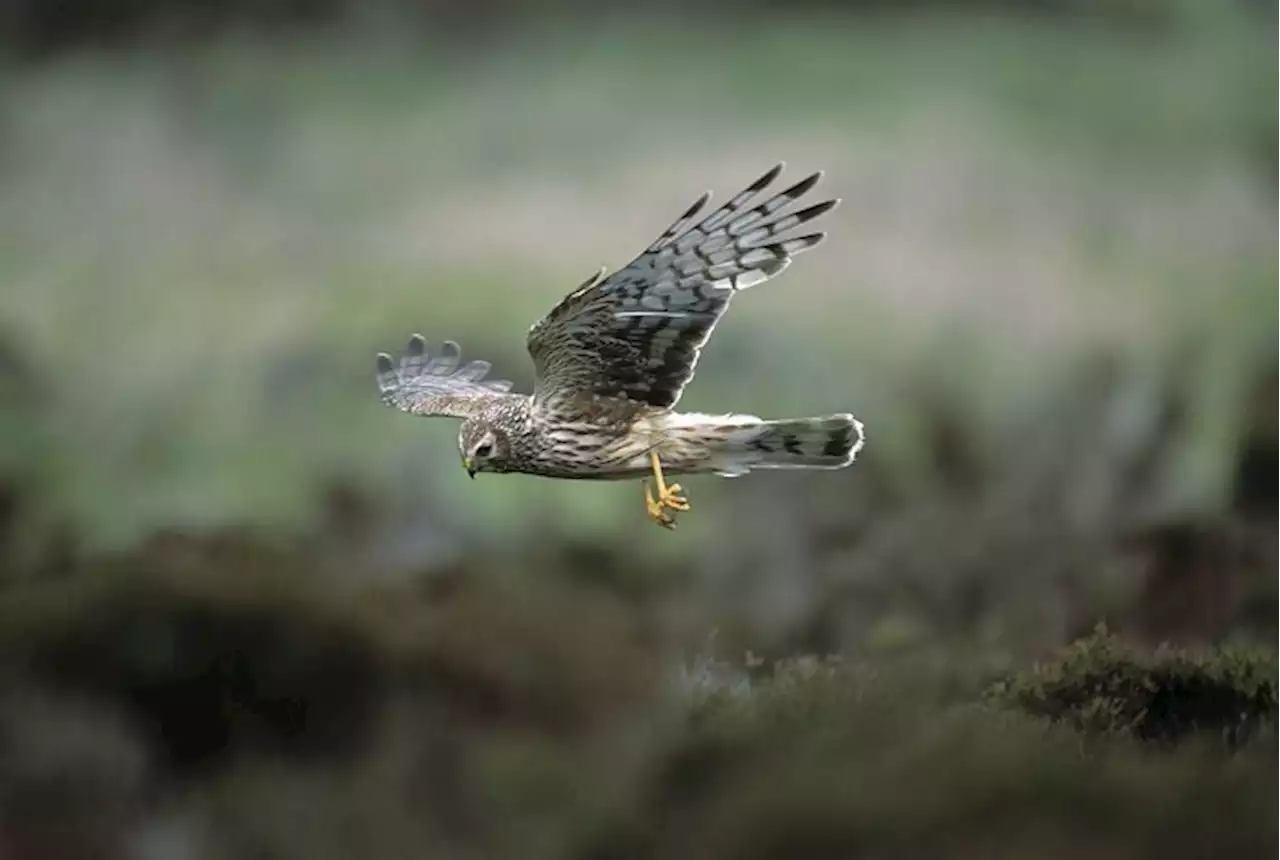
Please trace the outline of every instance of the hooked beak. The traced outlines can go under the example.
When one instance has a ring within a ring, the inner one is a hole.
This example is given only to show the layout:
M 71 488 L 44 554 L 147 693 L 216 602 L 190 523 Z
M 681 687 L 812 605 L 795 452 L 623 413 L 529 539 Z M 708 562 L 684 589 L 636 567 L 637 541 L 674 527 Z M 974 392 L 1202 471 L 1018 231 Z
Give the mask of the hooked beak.
M 475 479 L 476 471 L 474 467 L 474 460 L 470 457 L 465 457 L 463 460 L 464 467 L 468 474 L 473 480 Z

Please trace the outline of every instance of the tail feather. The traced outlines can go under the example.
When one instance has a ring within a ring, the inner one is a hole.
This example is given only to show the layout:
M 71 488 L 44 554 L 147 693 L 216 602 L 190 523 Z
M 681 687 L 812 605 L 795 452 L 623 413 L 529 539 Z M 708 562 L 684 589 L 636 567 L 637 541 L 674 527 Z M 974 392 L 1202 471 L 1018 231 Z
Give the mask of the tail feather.
M 741 474 L 752 469 L 839 469 L 851 464 L 865 442 L 862 423 L 848 413 L 827 416 L 763 421 L 745 426 L 733 433 L 726 451 L 727 466 L 721 474 Z

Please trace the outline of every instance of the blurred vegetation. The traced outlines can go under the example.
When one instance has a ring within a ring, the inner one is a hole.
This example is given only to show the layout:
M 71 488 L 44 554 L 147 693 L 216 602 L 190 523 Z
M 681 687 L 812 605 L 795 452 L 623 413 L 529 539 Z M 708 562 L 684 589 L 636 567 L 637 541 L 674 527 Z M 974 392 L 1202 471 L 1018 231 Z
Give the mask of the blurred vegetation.
M 630 3 L 580 0 L 493 0 L 464 4 L 441 0 L 144 0 L 129 0 L 105 5 L 97 0 L 64 0 L 56 5 L 32 0 L 9 0 L 0 10 L 0 35 L 27 49 L 40 52 L 145 39 L 203 38 L 233 28 L 288 32 L 307 27 L 348 24 L 353 20 L 391 18 L 399 24 L 426 29 L 486 33 L 501 32 L 547 18 L 566 20 L 587 16 L 633 14 Z M 707 0 L 699 5 L 704 13 L 716 15 L 775 16 L 783 12 L 824 17 L 863 13 L 1021 14 L 1058 20 L 1085 19 L 1120 27 L 1161 28 L 1202 20 L 1205 14 L 1196 4 L 1177 0 L 964 0 L 963 4 L 938 0 L 805 0 L 783 3 L 773 0 Z M 1230 0 L 1227 11 L 1265 18 L 1276 10 L 1260 0 Z M 687 12 L 687 5 L 671 0 L 651 0 L 644 5 L 649 14 L 678 14 Z
M 525 387 L 530 383 L 523 333 L 561 294 L 601 262 L 617 265 L 705 184 L 727 189 L 781 155 L 829 170 L 831 191 L 847 199 L 828 227 L 839 239 L 788 272 L 784 288 L 753 292 L 719 332 L 687 397 L 688 408 L 824 412 L 842 405 L 864 416 L 876 444 L 867 455 L 890 493 L 932 496 L 937 475 L 929 451 L 937 411 L 987 460 L 1081 388 L 1104 404 L 1080 436 L 1108 435 L 1129 449 L 1158 449 L 1153 408 L 1172 398 L 1183 417 L 1157 463 L 1149 503 L 1178 511 L 1215 511 L 1224 504 L 1255 378 L 1274 363 L 1274 50 L 1251 20 L 1223 10 L 1215 23 L 1146 36 L 1086 23 L 993 18 L 745 18 L 729 38 L 716 21 L 588 18 L 572 28 L 536 26 L 476 50 L 371 25 L 274 41 L 251 31 L 182 48 L 67 53 L 43 64 L 13 66 L 0 84 L 0 227 L 5 298 L 0 335 L 27 403 L 5 408 L 3 468 L 39 491 L 41 512 L 69 517 L 90 542 L 122 547 L 159 526 L 202 528 L 253 521 L 302 531 L 315 526 L 323 487 L 342 481 L 415 514 L 414 539 L 445 552 L 458 538 L 589 535 L 687 554 L 720 528 L 697 516 L 670 542 L 639 541 L 634 487 L 485 481 L 463 488 L 449 426 L 390 419 L 369 392 L 367 355 L 399 345 L 414 328 L 435 340 L 451 336 Z M 693 483 L 706 508 L 770 492 L 757 480 Z M 851 472 L 808 481 L 843 497 L 869 479 Z
M 1033 713 L 1069 722 L 1084 732 L 1130 734 L 1146 740 L 1172 741 L 1196 732 L 1218 735 L 1233 746 L 1261 732 L 1275 736 L 1277 664 L 1274 652 L 1245 649 L 1227 649 L 1197 654 L 1166 647 L 1149 654 L 1114 640 L 1101 628 L 1093 637 L 1074 643 L 1060 660 L 996 686 L 991 695 Z
M 1275 6 L 1086 0 L 651 4 L 639 15 L 616 3 L 249 0 L 208 3 L 0 4 L 0 858 L 455 858 L 1268 857 L 1276 856 L 1277 351 Z M 695 510 L 669 535 L 644 521 L 636 485 L 464 477 L 449 422 L 414 421 L 376 402 L 371 358 L 420 330 L 431 342 L 453 337 L 527 391 L 526 328 L 589 271 L 622 263 L 706 186 L 721 198 L 783 156 L 797 169 L 827 168 L 831 240 L 776 282 L 744 296 L 718 331 L 681 406 L 783 415 L 851 410 L 867 422 L 869 445 L 851 470 L 690 481 Z
M 310 569 L 306 556 L 227 535 L 212 541 L 167 538 L 63 580 L 11 590 L 0 599 L 0 828 L 7 856 L 168 856 L 237 857 L 473 856 L 500 857 L 740 857 L 847 856 L 849 852 L 973 856 L 1262 857 L 1276 849 L 1276 663 L 1221 652 L 1197 658 L 1136 648 L 1101 633 L 1024 672 L 938 652 L 888 660 L 795 658 L 769 664 L 750 657 L 741 665 L 697 654 L 678 684 L 662 668 L 673 657 L 640 616 L 606 595 L 473 576 L 447 583 L 354 588 Z M 1156 756 L 1142 748 L 1144 736 L 1164 741 Z

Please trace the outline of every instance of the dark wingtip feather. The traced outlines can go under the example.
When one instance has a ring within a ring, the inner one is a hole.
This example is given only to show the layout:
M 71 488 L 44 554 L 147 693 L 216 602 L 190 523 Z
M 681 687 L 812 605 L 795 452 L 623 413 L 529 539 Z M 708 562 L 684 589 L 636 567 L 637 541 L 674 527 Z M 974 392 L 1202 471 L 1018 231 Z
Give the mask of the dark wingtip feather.
M 797 198 L 805 194 L 819 182 L 823 175 L 823 171 L 819 170 L 811 174 L 789 188 L 785 190 L 782 194 L 793 199 Z
M 790 226 L 795 226 L 814 219 L 824 214 L 837 206 L 839 201 L 834 199 L 821 202 L 797 211 L 788 216 L 788 220 L 792 218 L 796 219 Z
M 376 355 L 376 363 L 379 374 L 384 374 L 394 372 L 394 362 L 391 356 L 384 352 Z
M 416 357 L 425 354 L 426 343 L 425 338 L 420 334 L 416 333 L 411 336 L 406 348 L 406 355 Z
M 691 218 L 701 210 L 712 197 L 712 190 L 706 190 L 687 208 L 677 221 L 678 222 Z
M 828 234 L 825 232 L 817 232 L 786 240 L 781 245 L 788 255 L 794 255 L 812 249 L 824 241 Z
M 780 161 L 773 167 L 748 186 L 747 192 L 754 193 L 762 190 L 769 185 L 782 173 L 785 168 L 786 161 Z

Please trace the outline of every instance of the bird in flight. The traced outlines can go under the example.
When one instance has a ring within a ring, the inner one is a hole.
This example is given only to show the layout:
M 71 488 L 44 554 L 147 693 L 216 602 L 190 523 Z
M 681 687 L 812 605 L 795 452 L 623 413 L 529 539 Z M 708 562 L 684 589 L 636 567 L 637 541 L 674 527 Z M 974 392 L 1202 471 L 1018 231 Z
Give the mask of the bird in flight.
M 862 423 L 848 413 L 773 421 L 747 414 L 716 415 L 673 411 L 693 375 L 700 353 L 735 295 L 782 272 L 795 255 L 818 245 L 826 236 L 821 231 L 784 239 L 782 234 L 831 210 L 840 201 L 831 199 L 786 214 L 784 210 L 812 189 L 823 175 L 820 171 L 773 195 L 765 192 L 785 168 L 781 162 L 716 210 L 697 220 L 712 195 L 707 191 L 631 263 L 606 277 L 604 269 L 586 280 L 529 329 L 527 343 L 537 377 L 532 395 L 511 393 L 512 382 L 486 379 L 491 364 L 478 359 L 462 364 L 459 346 L 450 340 L 430 353 L 422 335 L 414 334 L 398 362 L 385 352 L 377 355 L 377 381 L 384 404 L 415 415 L 462 418 L 457 444 L 466 472 L 521 473 L 563 479 L 642 479 L 647 516 L 667 529 L 676 527 L 675 513 L 690 509 L 679 483 L 667 483 L 667 476 L 710 473 L 733 478 L 754 469 L 842 468 L 851 464 L 864 442 Z

